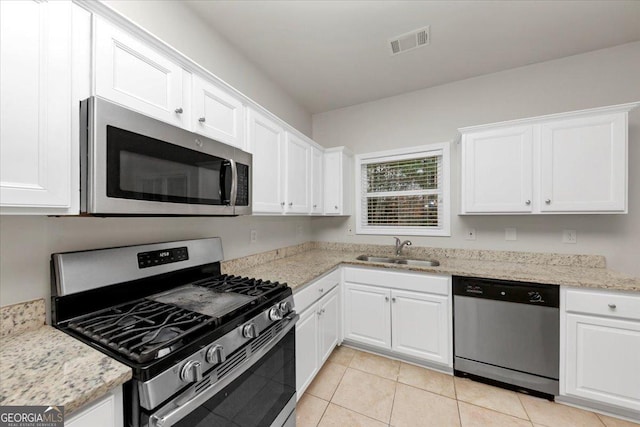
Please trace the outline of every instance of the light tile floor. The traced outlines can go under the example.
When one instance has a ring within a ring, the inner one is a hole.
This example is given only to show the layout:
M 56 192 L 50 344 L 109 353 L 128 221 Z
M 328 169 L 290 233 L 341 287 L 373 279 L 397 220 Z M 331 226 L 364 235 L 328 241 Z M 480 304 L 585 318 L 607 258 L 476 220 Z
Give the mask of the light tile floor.
M 636 427 L 640 425 L 499 388 L 441 373 L 346 347 L 337 347 L 297 404 L 297 427 L 331 426 L 342 427 L 426 426 L 443 427 L 521 426 L 526 427 Z

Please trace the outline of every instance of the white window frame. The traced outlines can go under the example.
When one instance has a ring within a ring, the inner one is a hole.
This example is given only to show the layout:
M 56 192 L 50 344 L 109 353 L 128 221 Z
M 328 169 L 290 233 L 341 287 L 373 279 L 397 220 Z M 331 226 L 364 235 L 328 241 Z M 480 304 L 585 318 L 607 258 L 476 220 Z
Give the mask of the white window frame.
M 450 209 L 451 205 L 450 170 L 450 142 L 443 142 L 425 145 L 378 152 L 359 154 L 355 156 L 356 168 L 355 172 L 356 218 L 356 234 L 375 235 L 400 235 L 423 236 L 451 236 L 451 226 Z M 362 196 L 362 167 L 363 163 L 395 161 L 428 156 L 437 151 L 442 153 L 442 225 L 438 228 L 394 227 L 367 227 L 362 224 Z

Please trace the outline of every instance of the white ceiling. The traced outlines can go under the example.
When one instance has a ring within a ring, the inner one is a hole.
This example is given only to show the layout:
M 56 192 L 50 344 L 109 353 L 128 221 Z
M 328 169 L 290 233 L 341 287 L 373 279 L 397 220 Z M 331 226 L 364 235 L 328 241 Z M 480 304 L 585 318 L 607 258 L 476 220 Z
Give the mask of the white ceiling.
M 329 1 L 191 1 L 185 2 L 311 113 L 317 113 L 498 71 L 640 40 L 640 1 Z M 387 39 L 427 25 L 431 27 L 431 45 L 391 57 Z

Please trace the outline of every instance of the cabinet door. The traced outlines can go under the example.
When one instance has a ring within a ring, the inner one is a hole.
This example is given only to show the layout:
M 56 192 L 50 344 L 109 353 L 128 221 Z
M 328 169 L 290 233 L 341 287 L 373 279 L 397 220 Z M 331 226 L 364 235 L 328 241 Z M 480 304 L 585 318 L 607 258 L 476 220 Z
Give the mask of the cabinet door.
M 392 350 L 399 353 L 443 364 L 450 364 L 449 310 L 447 297 L 404 291 L 391 290 L 392 304 Z
M 627 138 L 627 112 L 593 117 L 579 118 L 552 122 L 541 126 L 541 148 L 540 199 L 539 204 L 541 212 L 555 212 L 626 211 L 626 191 L 627 167 L 626 160 Z
M 192 111 L 193 131 L 199 133 L 221 142 L 235 146 L 241 149 L 245 150 L 244 131 L 244 108 L 242 102 L 220 88 L 194 74 L 193 81 L 192 103 L 193 107 Z
M 283 179 L 282 146 L 284 142 L 284 132 L 283 128 L 271 120 L 253 110 L 248 110 L 248 137 L 249 149 L 253 154 L 253 194 L 252 198 L 253 212 L 258 213 L 282 213 L 284 209 Z
M 311 176 L 311 214 L 322 214 L 324 206 L 323 196 L 324 188 L 323 159 L 323 152 L 313 146 L 312 151 Z
M 570 314 L 566 315 L 566 333 L 565 389 L 566 394 L 640 411 L 640 364 L 638 360 L 640 353 L 640 322 Z
M 345 303 L 344 314 L 344 338 L 350 340 L 386 349 L 391 349 L 391 334 L 390 291 L 386 289 L 346 282 L 344 288 Z
M 304 391 L 316 375 L 320 366 L 319 356 L 320 354 L 318 333 L 319 329 L 319 313 L 318 304 L 314 304 L 302 313 L 296 325 L 296 386 L 298 399 L 300 399 Z
M 319 301 L 320 321 L 319 334 L 320 366 L 326 361 L 337 344 L 339 340 L 340 325 L 339 298 L 339 288 L 337 287 Z
M 76 412 L 63 424 L 67 427 L 122 427 L 124 423 L 123 418 L 122 387 L 118 387 L 106 395 Z
M 77 165 L 77 159 L 71 159 L 71 113 L 72 109 L 71 90 L 71 3 L 59 1 L 0 1 L 0 142 L 0 198 L 3 208 L 26 208 L 29 213 L 65 213 L 71 202 L 71 168 Z M 12 213 L 8 210 L 2 213 Z
M 339 215 L 342 211 L 342 172 L 341 155 L 338 151 L 331 153 L 325 153 L 324 160 L 324 213 L 328 215 Z
M 311 146 L 304 141 L 287 131 L 286 138 L 286 204 L 285 208 L 287 213 L 308 213 L 310 209 L 310 178 Z
M 96 17 L 95 36 L 95 88 L 96 94 L 155 118 L 182 127 L 188 127 L 188 122 L 183 116 L 187 115 L 189 106 L 183 103 L 183 72 L 182 68 L 139 40 L 120 29 L 101 19 Z
M 462 213 L 488 213 L 492 212 L 509 213 L 532 212 L 532 170 L 533 156 L 532 152 L 533 132 L 533 126 L 525 126 L 466 134 L 463 136 L 462 161 Z

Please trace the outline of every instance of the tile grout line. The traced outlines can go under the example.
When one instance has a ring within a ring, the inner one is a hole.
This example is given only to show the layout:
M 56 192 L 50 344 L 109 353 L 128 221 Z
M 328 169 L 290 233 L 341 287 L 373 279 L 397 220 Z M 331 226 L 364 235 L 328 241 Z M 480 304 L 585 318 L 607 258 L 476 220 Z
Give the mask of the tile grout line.
M 387 425 L 391 427 L 391 421 L 395 404 L 395 398 L 397 393 L 397 389 L 399 382 L 399 377 L 401 364 L 398 367 L 398 372 L 396 376 L 396 380 L 394 382 L 394 396 L 393 394 L 391 409 Z
M 460 406 L 459 404 L 460 402 L 458 398 L 457 392 L 457 388 L 455 378 L 455 374 L 452 379 L 453 384 L 454 388 L 454 394 L 455 398 L 459 421 L 461 427 L 465 427 L 462 424 L 462 419 L 460 411 Z
M 516 393 L 516 395 L 527 417 L 528 421 L 530 421 L 533 426 L 533 421 L 526 408 L 526 407 L 521 398 L 520 393 Z

